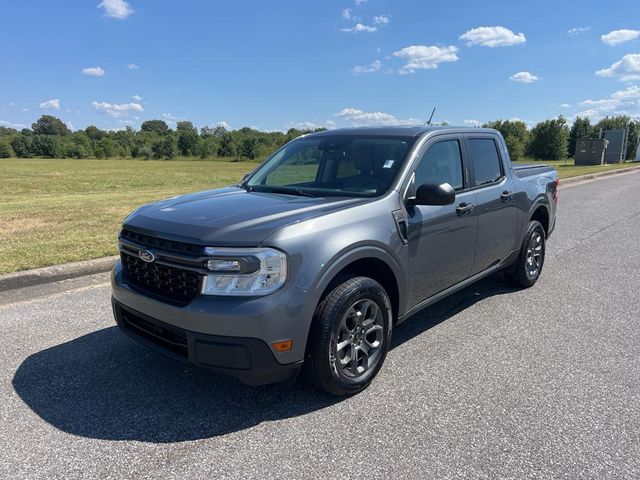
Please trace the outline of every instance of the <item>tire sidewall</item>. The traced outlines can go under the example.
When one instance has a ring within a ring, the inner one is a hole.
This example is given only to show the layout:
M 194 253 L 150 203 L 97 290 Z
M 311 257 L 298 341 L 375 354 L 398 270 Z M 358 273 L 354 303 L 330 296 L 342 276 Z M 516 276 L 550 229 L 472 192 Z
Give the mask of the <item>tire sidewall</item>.
M 330 325 L 330 333 L 327 341 L 323 348 L 324 365 L 320 366 L 320 374 L 337 388 L 335 393 L 346 395 L 357 393 L 367 387 L 377 375 L 385 360 L 390 344 L 392 329 L 392 310 L 388 296 L 382 286 L 374 280 L 367 277 L 358 277 L 353 279 L 352 286 L 340 296 L 328 311 L 323 312 Z M 368 299 L 374 301 L 380 309 L 383 316 L 383 343 L 377 364 L 363 375 L 357 378 L 349 377 L 340 372 L 331 359 L 335 352 L 334 340 L 343 317 L 351 306 L 361 299 Z
M 530 285 L 535 284 L 540 277 L 545 263 L 546 255 L 546 236 L 545 231 L 541 223 L 535 220 L 530 222 L 527 232 L 523 242 L 521 253 L 517 268 L 519 267 L 523 280 Z M 527 259 L 527 250 L 532 237 L 536 232 L 540 234 L 542 239 L 541 263 L 536 276 L 532 278 L 529 276 L 526 263 Z

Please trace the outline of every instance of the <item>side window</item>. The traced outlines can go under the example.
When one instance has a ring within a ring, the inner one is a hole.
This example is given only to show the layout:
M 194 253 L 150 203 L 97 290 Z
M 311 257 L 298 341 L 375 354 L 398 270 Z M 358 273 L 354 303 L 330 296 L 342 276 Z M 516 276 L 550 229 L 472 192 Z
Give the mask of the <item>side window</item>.
M 460 143 L 458 140 L 448 140 L 436 143 L 430 146 L 421 159 L 415 173 L 415 183 L 416 187 L 424 183 L 448 183 L 456 190 L 461 190 L 463 187 L 463 170 Z
M 494 140 L 489 138 L 473 138 L 469 140 L 471 159 L 475 176 L 475 185 L 477 186 L 493 182 L 503 177 L 501 163 L 496 144 Z

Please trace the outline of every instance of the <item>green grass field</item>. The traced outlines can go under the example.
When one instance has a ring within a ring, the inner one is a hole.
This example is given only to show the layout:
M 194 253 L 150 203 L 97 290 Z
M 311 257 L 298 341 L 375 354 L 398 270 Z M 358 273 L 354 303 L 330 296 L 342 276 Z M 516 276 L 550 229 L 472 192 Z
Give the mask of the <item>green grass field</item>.
M 0 159 L 0 274 L 9 272 L 117 254 L 116 236 L 123 218 L 138 205 L 179 194 L 218 187 L 235 183 L 246 173 L 255 167 L 254 163 L 212 161 L 143 161 L 127 159 L 115 160 Z M 564 166 L 564 161 L 544 162 L 552 164 L 558 169 L 562 178 L 629 166 L 629 164 L 589 167 Z

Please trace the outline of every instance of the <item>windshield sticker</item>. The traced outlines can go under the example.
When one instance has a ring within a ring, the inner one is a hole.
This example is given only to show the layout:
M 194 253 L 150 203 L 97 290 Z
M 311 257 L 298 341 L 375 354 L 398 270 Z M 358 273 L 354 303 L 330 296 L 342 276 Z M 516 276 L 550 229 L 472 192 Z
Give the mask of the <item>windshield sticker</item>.
M 394 164 L 394 160 L 386 160 L 383 165 L 383 168 L 387 169 L 392 168 L 393 164 Z

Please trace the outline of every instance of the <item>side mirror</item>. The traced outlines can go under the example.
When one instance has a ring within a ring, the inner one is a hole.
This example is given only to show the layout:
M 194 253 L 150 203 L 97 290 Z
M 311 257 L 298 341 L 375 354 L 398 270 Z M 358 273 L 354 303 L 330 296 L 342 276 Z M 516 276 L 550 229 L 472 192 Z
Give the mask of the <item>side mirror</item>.
M 454 190 L 449 183 L 438 184 L 434 183 L 426 183 L 419 186 L 416 192 L 416 196 L 413 203 L 419 205 L 429 205 L 440 206 L 454 204 L 456 195 Z

